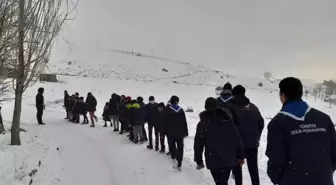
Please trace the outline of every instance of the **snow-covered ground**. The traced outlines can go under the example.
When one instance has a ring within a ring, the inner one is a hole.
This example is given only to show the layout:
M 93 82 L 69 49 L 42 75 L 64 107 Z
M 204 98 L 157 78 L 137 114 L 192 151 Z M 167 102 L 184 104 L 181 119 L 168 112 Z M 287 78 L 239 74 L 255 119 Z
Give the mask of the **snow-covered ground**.
M 198 115 L 203 109 L 205 99 L 210 96 L 215 96 L 214 86 L 209 86 L 198 80 L 204 73 L 200 73 L 188 79 L 190 83 L 174 83 L 172 79 L 153 81 L 145 81 L 121 78 L 109 78 L 60 76 L 59 80 L 63 83 L 38 83 L 27 91 L 24 98 L 22 118 L 22 128 L 27 129 L 27 133 L 22 133 L 23 146 L 17 147 L 9 147 L 10 133 L 0 137 L 0 185 L 28 185 L 33 178 L 32 185 L 90 185 L 94 184 L 105 185 L 131 185 L 135 184 L 144 185 L 188 184 L 210 185 L 214 184 L 208 170 L 197 171 L 193 159 L 193 140 L 198 120 Z M 126 137 L 113 132 L 111 128 L 102 128 L 102 121 L 94 128 L 90 128 L 86 125 L 77 125 L 64 121 L 65 112 L 62 108 L 62 101 L 64 89 L 72 93 L 77 92 L 84 96 L 88 92 L 92 92 L 99 102 L 97 115 L 101 115 L 103 106 L 113 92 L 134 97 L 142 95 L 146 100 L 150 95 L 154 95 L 158 101 L 166 102 L 172 94 L 178 95 L 181 100 L 180 104 L 184 107 L 194 107 L 195 113 L 187 113 L 190 135 L 185 141 L 185 153 L 182 173 L 175 172 L 172 168 L 169 157 L 146 149 L 145 145 L 135 145 L 130 143 Z M 233 83 L 240 83 L 248 87 L 247 95 L 260 109 L 267 123 L 278 111 L 281 105 L 278 99 L 278 92 L 257 87 L 256 82 L 260 81 L 266 84 L 265 80 L 234 77 L 229 77 Z M 44 119 L 46 126 L 37 126 L 35 119 L 35 113 L 34 100 L 37 88 L 43 86 L 45 90 L 46 109 Z M 261 184 L 266 185 L 271 185 L 265 171 L 267 158 L 264 154 L 265 150 L 267 129 L 264 130 L 259 151 L 259 157 Z M 306 100 L 313 106 L 326 112 L 336 121 L 336 110 L 318 99 L 316 103 L 312 97 Z M 6 128 L 10 128 L 10 124 L 13 107 L 12 103 L 8 103 L 3 106 L 3 114 Z M 245 178 L 244 184 L 250 185 L 249 177 L 246 166 L 244 170 Z M 30 177 L 31 173 L 34 169 L 38 170 L 36 174 Z M 270 83 L 268 87 L 276 89 L 276 85 Z M 210 79 L 208 83 L 214 83 Z

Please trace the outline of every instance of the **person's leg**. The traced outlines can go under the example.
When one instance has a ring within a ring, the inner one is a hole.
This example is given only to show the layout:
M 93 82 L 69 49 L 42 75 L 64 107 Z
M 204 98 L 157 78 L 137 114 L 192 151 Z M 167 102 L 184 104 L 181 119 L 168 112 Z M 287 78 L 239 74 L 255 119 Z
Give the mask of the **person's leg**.
M 184 138 L 178 138 L 180 139 L 176 139 L 177 149 L 177 155 L 178 167 L 181 167 L 182 165 L 184 150 Z
M 229 169 L 211 169 L 210 171 L 214 180 L 216 184 L 217 185 L 228 185 L 228 181 L 230 174 L 231 170 Z
M 155 140 L 155 150 L 158 151 L 159 149 L 159 133 L 155 127 L 154 126 Z
M 165 151 L 165 134 L 161 132 L 160 135 L 160 141 L 161 151 L 159 152 L 164 153 Z
M 42 113 L 43 109 L 41 108 L 37 108 L 37 120 L 38 124 L 43 124 L 42 120 L 42 116 L 43 112 Z
M 153 126 L 154 125 L 148 124 L 148 137 L 149 143 L 148 147 L 152 149 L 153 147 L 153 140 L 152 136 L 153 130 Z
M 116 115 L 116 122 L 118 132 L 120 128 L 121 129 L 119 126 L 119 117 L 120 116 Z
M 142 133 L 144 141 L 148 141 L 147 134 L 144 124 L 142 126 Z
M 92 112 L 88 113 L 90 114 L 91 123 L 92 125 L 90 126 L 94 127 L 95 126 L 94 117 L 94 113 Z
M 245 151 L 247 155 L 247 164 L 249 172 L 251 179 L 252 185 L 259 185 L 260 183 L 259 175 L 258 164 L 258 148 L 247 148 L 249 149 L 245 149 Z
M 138 127 L 137 126 L 133 126 L 133 141 L 136 143 L 138 143 L 139 139 L 138 141 Z
M 235 185 L 242 185 L 243 183 L 242 174 L 242 170 L 241 166 L 237 165 L 236 167 L 232 169 L 233 174 L 235 178 Z
M 145 141 L 144 140 L 144 136 L 142 130 L 143 126 L 141 125 L 140 125 L 138 127 L 138 134 L 141 142 Z

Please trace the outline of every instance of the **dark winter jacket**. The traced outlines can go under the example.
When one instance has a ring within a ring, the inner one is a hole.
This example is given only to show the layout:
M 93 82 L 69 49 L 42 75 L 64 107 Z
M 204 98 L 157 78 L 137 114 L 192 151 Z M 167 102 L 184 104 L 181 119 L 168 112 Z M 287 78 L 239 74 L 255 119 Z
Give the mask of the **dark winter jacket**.
M 38 93 L 36 97 L 36 108 L 39 109 L 43 109 L 44 107 L 44 97 L 42 93 Z
M 244 159 L 245 157 L 244 150 L 239 132 L 231 117 L 225 109 L 218 108 L 214 110 L 208 110 L 201 113 L 200 116 L 201 121 L 198 123 L 194 143 L 194 148 L 195 162 L 199 164 L 203 162 L 202 158 L 204 147 L 205 151 L 206 164 L 208 169 L 213 169 L 232 168 L 236 166 L 238 161 L 237 159 Z
M 244 95 L 237 95 L 232 99 L 231 104 L 236 105 L 235 108 L 238 121 L 239 124 L 237 125 L 242 138 L 243 142 L 245 148 L 258 148 L 261 135 L 264 128 L 264 120 L 258 109 L 254 104 L 250 103 L 250 100 Z
M 75 98 L 71 97 L 69 99 L 68 109 L 71 111 L 73 111 L 74 107 L 76 103 L 76 102 Z
M 119 101 L 117 101 L 117 97 L 112 97 L 109 102 L 108 113 L 109 115 L 114 116 L 118 115 L 120 114 L 119 110 L 120 112 L 119 107 Z
M 139 103 L 135 103 L 131 104 L 129 108 L 130 110 L 130 124 L 133 126 L 144 125 L 144 120 L 143 111 Z
M 154 102 L 153 102 L 146 104 L 146 112 L 145 112 L 146 114 L 145 119 L 148 123 L 150 125 L 156 126 L 159 118 L 158 116 L 159 116 L 158 104 Z
M 155 128 L 159 133 L 166 134 L 165 130 L 166 131 L 164 124 L 165 122 L 164 117 L 164 113 L 163 109 L 160 113 L 160 111 L 158 111 L 157 120 L 155 126 Z
M 110 121 L 109 112 L 109 105 L 105 105 L 102 116 L 103 116 L 104 121 Z
M 165 120 L 164 126 L 166 130 L 165 130 L 168 137 L 177 138 L 183 138 L 188 136 L 188 127 L 186 118 L 185 113 L 183 109 L 177 105 L 169 105 L 171 106 L 165 108 L 164 111 L 164 122 Z
M 69 102 L 69 96 L 70 98 L 69 94 L 65 94 L 64 97 L 64 106 L 66 109 L 69 105 L 68 106 Z
M 230 115 L 233 119 L 236 125 L 238 125 L 238 117 L 236 112 L 235 105 L 234 105 L 231 103 L 234 97 L 233 96 L 231 92 L 232 91 L 224 90 L 218 98 L 217 97 L 218 106 L 229 111 L 230 113 Z
M 88 112 L 95 112 L 96 110 L 97 102 L 96 98 L 92 95 L 90 96 L 88 96 L 86 100 L 87 108 Z
M 140 105 L 143 117 L 145 123 L 146 121 L 147 123 L 146 116 L 146 110 L 147 112 L 146 108 L 146 104 L 142 102 L 137 103 Z
M 333 173 L 336 168 L 336 141 L 335 128 L 329 116 L 315 109 L 309 107 L 303 100 L 299 101 L 292 101 L 285 104 L 282 109 L 272 120 L 268 126 L 268 133 L 266 154 L 269 158 L 267 172 L 271 180 L 274 184 L 285 185 L 333 185 Z
M 80 114 L 81 110 L 82 112 L 83 102 L 80 102 L 78 98 L 76 98 L 74 108 L 73 109 L 74 113 Z

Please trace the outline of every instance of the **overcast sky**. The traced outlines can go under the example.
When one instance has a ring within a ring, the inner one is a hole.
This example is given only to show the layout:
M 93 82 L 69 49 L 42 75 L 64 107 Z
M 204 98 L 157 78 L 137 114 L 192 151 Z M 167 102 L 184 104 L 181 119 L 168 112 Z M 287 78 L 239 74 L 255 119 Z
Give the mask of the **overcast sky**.
M 308 78 L 316 78 L 321 79 L 325 78 L 336 77 L 336 0 L 79 0 L 79 13 L 76 20 L 67 23 L 62 34 L 73 43 L 77 50 L 81 50 L 85 53 L 99 57 L 99 53 L 91 52 L 89 48 L 99 46 L 104 48 L 132 50 L 155 55 L 189 62 L 223 70 L 232 73 L 238 74 L 242 73 L 251 76 L 263 76 L 263 71 L 270 71 L 276 76 L 281 77 L 291 75 Z M 62 58 L 66 53 L 56 53 L 57 58 Z

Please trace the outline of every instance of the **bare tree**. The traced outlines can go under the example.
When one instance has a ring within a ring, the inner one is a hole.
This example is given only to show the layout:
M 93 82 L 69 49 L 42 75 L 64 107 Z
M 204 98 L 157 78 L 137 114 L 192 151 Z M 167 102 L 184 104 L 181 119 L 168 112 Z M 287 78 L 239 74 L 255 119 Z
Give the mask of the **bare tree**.
M 20 0 L 19 3 L 18 28 L 17 33 L 18 38 L 15 50 L 16 54 L 15 67 L 17 74 L 13 84 L 15 92 L 15 101 L 12 127 L 11 143 L 13 145 L 21 145 L 20 136 L 20 123 L 22 103 L 22 97 L 25 90 L 37 81 L 38 77 L 48 62 L 51 52 L 53 42 L 58 35 L 62 26 L 66 20 L 75 19 L 68 16 L 76 10 L 78 2 L 75 3 L 69 0 Z
M 272 78 L 272 73 L 270 72 L 266 72 L 265 71 L 264 76 L 266 80 L 270 80 L 271 76 Z

